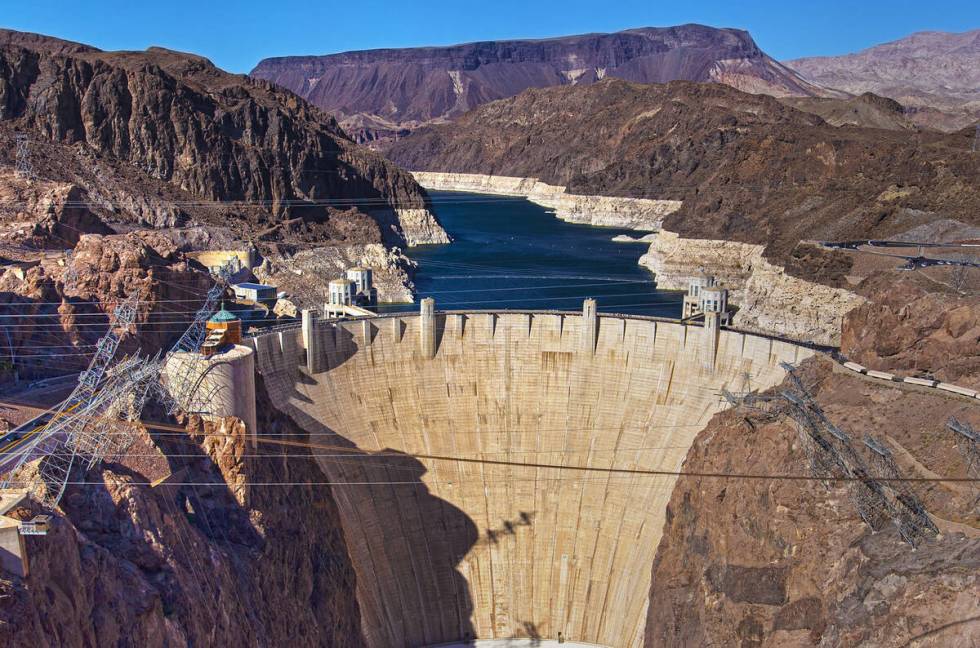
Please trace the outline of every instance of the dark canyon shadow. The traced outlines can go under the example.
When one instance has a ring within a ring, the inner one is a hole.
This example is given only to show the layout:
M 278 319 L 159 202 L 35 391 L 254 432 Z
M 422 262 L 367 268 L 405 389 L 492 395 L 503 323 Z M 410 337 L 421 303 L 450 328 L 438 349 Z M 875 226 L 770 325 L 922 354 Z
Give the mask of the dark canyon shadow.
M 351 328 L 324 324 L 322 367 L 314 378 L 300 365 L 288 375 L 291 385 L 278 384 L 295 404 L 286 412 L 309 436 L 314 453 L 337 501 L 357 578 L 363 630 L 370 645 L 417 646 L 476 638 L 472 622 L 473 604 L 468 583 L 458 565 L 479 540 L 478 528 L 465 512 L 434 494 L 422 480 L 428 469 L 422 462 L 396 449 L 386 448 L 376 452 L 365 452 L 352 440 L 320 421 L 312 413 L 316 404 L 300 385 L 312 386 L 324 380 L 325 374 L 350 360 L 367 340 L 372 342 L 378 332 L 369 323 L 366 340 L 360 323 Z M 381 335 L 391 335 L 391 329 L 381 331 Z M 445 327 L 441 320 L 438 333 Z M 287 378 L 281 374 L 272 380 Z

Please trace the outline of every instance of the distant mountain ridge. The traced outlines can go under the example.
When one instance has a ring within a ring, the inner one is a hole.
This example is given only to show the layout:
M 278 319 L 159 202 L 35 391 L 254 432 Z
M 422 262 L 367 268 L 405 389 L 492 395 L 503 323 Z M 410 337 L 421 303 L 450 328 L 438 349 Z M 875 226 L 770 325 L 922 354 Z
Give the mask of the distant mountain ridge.
M 724 85 L 678 81 L 665 84 L 638 84 L 607 78 L 596 85 L 530 89 L 515 97 L 491 102 L 447 124 L 431 124 L 385 147 L 390 160 L 410 170 L 537 178 L 546 183 L 565 186 L 571 194 L 683 200 L 683 206 L 664 220 L 664 228 L 690 238 L 724 239 L 767 246 L 767 258 L 783 264 L 799 241 L 884 237 L 944 218 L 977 225 L 980 194 L 975 185 L 980 175 L 971 150 L 973 131 L 948 134 L 834 126 L 817 116 L 791 108 L 773 97 L 740 92 Z M 861 102 L 895 103 L 865 96 Z
M 360 141 L 389 137 L 429 123 L 445 121 L 493 100 L 510 97 L 532 87 L 591 84 L 608 76 L 645 84 L 682 80 L 723 83 L 745 91 L 782 96 L 842 96 L 807 81 L 763 52 L 746 31 L 691 25 L 664 28 L 641 28 L 606 34 L 590 34 L 539 40 L 487 41 L 452 46 L 358 51 L 322 56 L 294 56 L 263 59 L 250 74 L 288 88 L 319 107 L 336 115 L 347 132 Z
M 936 32 L 920 32 L 848 55 L 803 58 L 785 61 L 786 65 L 814 83 L 855 94 L 870 92 L 895 99 L 909 108 L 935 108 L 964 115 L 957 125 L 961 127 L 980 117 L 980 29 L 958 33 Z

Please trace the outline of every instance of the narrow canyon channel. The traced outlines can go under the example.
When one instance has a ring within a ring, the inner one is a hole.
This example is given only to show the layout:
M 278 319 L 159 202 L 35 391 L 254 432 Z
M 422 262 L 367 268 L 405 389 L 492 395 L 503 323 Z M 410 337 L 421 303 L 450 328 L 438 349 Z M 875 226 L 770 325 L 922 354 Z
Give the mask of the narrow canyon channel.
M 584 298 L 596 297 L 600 311 L 675 317 L 680 315 L 680 292 L 657 290 L 652 273 L 638 265 L 638 260 L 647 248 L 647 244 L 614 242 L 612 238 L 622 234 L 635 238 L 642 236 L 643 232 L 568 223 L 556 218 L 551 211 L 522 198 L 453 192 L 430 192 L 435 213 L 453 240 L 451 244 L 422 246 L 409 249 L 407 254 L 420 265 L 414 279 L 417 297 L 435 297 L 438 309 L 543 309 L 578 310 Z M 401 304 L 381 307 L 382 312 L 414 310 L 417 305 Z

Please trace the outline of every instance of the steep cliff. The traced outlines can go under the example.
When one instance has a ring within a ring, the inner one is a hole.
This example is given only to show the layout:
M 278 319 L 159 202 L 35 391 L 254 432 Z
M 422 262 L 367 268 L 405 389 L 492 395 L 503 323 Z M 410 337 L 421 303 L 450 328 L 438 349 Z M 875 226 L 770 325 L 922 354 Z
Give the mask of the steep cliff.
M 110 463 L 88 474 L 84 484 L 69 487 L 51 533 L 28 541 L 31 573 L 25 580 L 0 576 L 0 640 L 6 646 L 91 646 L 310 645 L 354 648 L 363 645 L 352 571 L 330 487 L 315 484 L 326 481 L 309 452 L 290 445 L 256 449 L 247 446 L 242 424 L 234 418 L 213 424 L 191 423 L 191 435 L 143 434 L 122 463 Z M 271 439 L 301 441 L 306 436 L 266 405 L 258 407 L 263 434 Z
M 656 275 L 657 284 L 660 289 L 686 290 L 689 278 L 707 271 L 731 292 L 729 298 L 738 308 L 732 323 L 737 327 L 762 332 L 775 332 L 795 339 L 829 345 L 839 345 L 843 318 L 849 311 L 865 301 L 854 291 L 840 286 L 840 281 L 825 272 L 819 272 L 815 263 L 804 263 L 806 273 L 812 275 L 810 280 L 803 280 L 788 273 L 786 269 L 770 263 L 763 255 L 763 246 L 720 240 L 682 238 L 673 232 L 663 231 L 655 236 L 647 253 L 641 257 L 640 263 Z
M 362 140 L 388 139 L 425 124 L 454 118 L 489 101 L 509 97 L 533 87 L 591 84 L 609 76 L 643 83 L 660 83 L 673 80 L 715 81 L 751 92 L 804 96 L 829 94 L 825 90 L 803 79 L 762 52 L 746 31 L 689 25 L 664 28 L 641 28 L 606 34 L 589 34 L 540 40 L 488 41 L 445 47 L 359 51 L 323 56 L 295 56 L 265 59 L 250 73 L 254 77 L 268 80 L 293 91 L 320 107 L 339 116 L 344 128 Z
M 854 483 L 764 478 L 768 475 L 812 476 L 799 432 L 791 420 L 741 409 L 718 415 L 700 432 L 684 463 L 684 471 L 698 476 L 680 477 L 669 502 L 664 533 L 653 568 L 646 641 L 647 647 L 720 645 L 748 647 L 777 646 L 970 646 L 977 636 L 980 553 L 980 524 L 973 485 L 954 482 L 907 482 L 942 533 L 911 550 L 889 522 L 873 534 L 858 514 L 853 496 Z M 903 478 L 966 477 L 969 463 L 960 437 L 945 427 L 950 416 L 980 427 L 980 410 L 967 401 L 859 376 L 821 360 L 809 360 L 804 366 L 803 381 L 831 421 L 851 437 L 853 446 L 869 465 L 871 458 L 862 441 L 865 433 L 879 438 L 891 452 Z M 850 316 L 845 324 L 845 341 L 857 334 L 886 343 L 894 334 L 888 325 L 865 328 L 866 316 Z M 944 316 L 913 306 L 904 327 L 931 326 Z M 963 382 L 975 381 L 979 373 L 974 366 L 959 376 Z M 928 364 L 923 357 L 922 370 L 942 372 L 941 364 Z M 877 311 L 877 297 L 859 310 Z M 729 478 L 711 476 L 725 473 L 743 475 Z M 954 306 L 941 299 L 935 306 Z M 970 317 L 979 315 L 973 304 Z
M 297 215 L 316 221 L 330 219 L 332 207 L 354 206 L 375 216 L 389 240 L 414 243 L 445 239 L 427 208 L 427 197 L 409 175 L 348 139 L 333 119 L 294 95 L 264 82 L 223 72 L 201 57 L 154 48 L 143 52 L 103 52 L 82 46 L 75 50 L 54 47 L 36 35 L 5 31 L 0 32 L 0 118 L 54 141 L 69 144 L 81 143 L 99 155 L 113 158 L 194 195 L 199 202 L 240 201 L 266 208 L 268 224 Z

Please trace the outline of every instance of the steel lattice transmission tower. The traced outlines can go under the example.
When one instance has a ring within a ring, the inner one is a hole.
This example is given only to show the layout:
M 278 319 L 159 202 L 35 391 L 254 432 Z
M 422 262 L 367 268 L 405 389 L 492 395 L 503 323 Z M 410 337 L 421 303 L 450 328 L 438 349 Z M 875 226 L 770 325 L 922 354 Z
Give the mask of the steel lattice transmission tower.
M 27 463 L 41 457 L 38 476 L 32 489 L 37 499 L 52 507 L 58 503 L 63 494 L 73 466 L 79 458 L 87 459 L 89 467 L 103 458 L 101 452 L 105 445 L 105 436 L 113 431 L 99 423 L 103 413 L 113 401 L 113 392 L 100 392 L 101 384 L 113 360 L 121 338 L 114 328 L 127 329 L 135 320 L 139 294 L 133 294 L 114 309 L 114 325 L 99 341 L 94 355 L 87 369 L 79 374 L 78 382 L 72 393 L 54 412 L 48 424 L 36 434 L 36 439 L 23 453 L 15 469 L 8 474 L 8 480 Z
M 924 507 L 904 481 L 889 449 L 874 437 L 866 436 L 864 442 L 871 452 L 871 468 L 876 479 L 887 480 L 889 488 L 893 491 L 895 499 L 893 506 L 895 510 L 894 520 L 903 538 L 915 547 L 923 537 L 932 534 L 938 534 L 939 530 L 929 516 Z
M 35 180 L 35 176 L 31 160 L 30 145 L 30 140 L 28 135 L 23 133 L 15 133 L 16 159 L 15 173 L 17 177 L 29 180 Z
M 925 537 L 939 532 L 925 509 L 903 480 L 889 450 L 875 439 L 866 437 L 864 444 L 871 453 L 871 464 L 867 463 L 856 450 L 850 436 L 827 417 L 796 372 L 796 367 L 787 363 L 781 363 L 791 383 L 791 389 L 780 392 L 781 405 L 771 397 L 748 394 L 740 397 L 723 390 L 723 397 L 735 406 L 746 406 L 758 411 L 785 415 L 795 421 L 810 475 L 821 480 L 828 489 L 832 481 L 846 484 L 849 496 L 865 523 L 874 531 L 880 530 L 890 520 L 894 523 L 903 539 L 914 547 Z
M 980 481 L 980 433 L 976 432 L 970 425 L 959 421 L 952 416 L 947 423 L 947 427 L 957 435 L 957 443 L 966 465 L 966 476 L 972 479 Z M 974 505 L 980 500 L 980 483 L 974 482 L 973 486 L 975 493 Z

